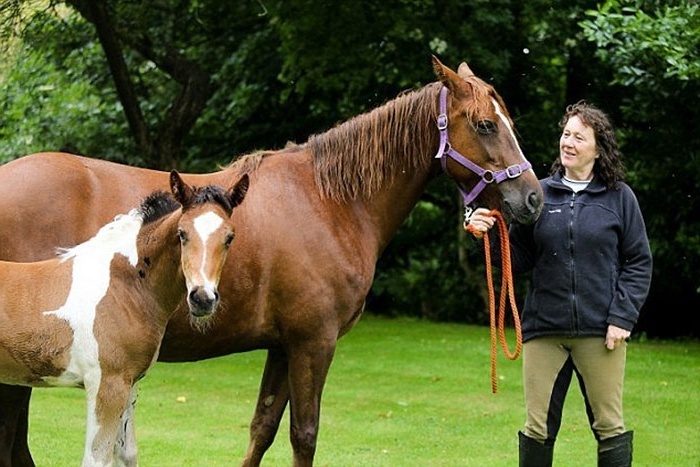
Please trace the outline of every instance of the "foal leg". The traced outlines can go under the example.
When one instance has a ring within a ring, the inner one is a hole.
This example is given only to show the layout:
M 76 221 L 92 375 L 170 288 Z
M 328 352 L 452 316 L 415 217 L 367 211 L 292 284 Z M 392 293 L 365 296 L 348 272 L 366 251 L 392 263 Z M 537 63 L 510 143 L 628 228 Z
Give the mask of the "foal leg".
M 135 433 L 134 416 L 134 412 L 137 395 L 137 386 L 135 383 L 131 389 L 127 405 L 120 419 L 118 436 L 116 442 L 114 455 L 118 465 L 129 466 L 137 466 L 137 456 L 138 452 Z
M 85 384 L 87 403 L 86 441 L 82 467 L 95 466 L 109 466 L 113 465 L 116 440 L 120 430 L 120 420 L 127 407 L 131 391 L 131 383 L 126 381 L 122 375 L 103 375 L 100 379 L 99 375 L 85 375 Z
M 0 467 L 34 467 L 35 465 L 27 444 L 29 403 L 32 389 L 28 387 L 0 384 Z
M 255 411 L 250 427 L 250 440 L 245 458 L 242 463 L 242 467 L 256 467 L 260 465 L 263 456 L 274 440 L 276 434 L 287 403 L 289 394 L 287 378 L 288 365 L 286 356 L 281 349 L 269 349 L 264 370 Z

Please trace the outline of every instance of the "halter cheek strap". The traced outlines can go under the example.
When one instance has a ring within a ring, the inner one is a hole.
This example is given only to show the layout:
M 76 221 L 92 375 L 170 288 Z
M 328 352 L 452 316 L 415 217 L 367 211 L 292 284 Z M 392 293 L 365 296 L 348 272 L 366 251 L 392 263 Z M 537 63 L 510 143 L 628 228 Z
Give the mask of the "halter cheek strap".
M 500 183 L 506 180 L 517 178 L 524 172 L 532 167 L 526 159 L 523 163 L 512 165 L 502 170 L 495 171 L 484 169 L 467 158 L 454 149 L 449 143 L 448 128 L 447 103 L 447 94 L 448 90 L 444 85 L 440 91 L 439 104 L 439 115 L 437 119 L 437 125 L 440 135 L 440 145 L 435 158 L 440 159 L 443 170 L 447 173 L 446 160 L 450 157 L 464 167 L 472 171 L 481 179 L 479 181 L 468 194 L 461 185 L 457 184 L 459 190 L 462 196 L 465 208 L 465 223 L 472 212 L 472 203 L 488 184 L 495 182 Z

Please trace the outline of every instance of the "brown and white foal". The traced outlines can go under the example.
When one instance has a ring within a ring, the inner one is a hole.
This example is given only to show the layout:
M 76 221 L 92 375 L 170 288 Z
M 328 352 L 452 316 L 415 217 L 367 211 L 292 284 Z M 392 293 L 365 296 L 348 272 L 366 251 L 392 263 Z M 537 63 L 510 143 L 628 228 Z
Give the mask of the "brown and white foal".
M 85 388 L 87 401 L 86 441 L 82 466 L 137 465 L 137 454 L 133 418 L 137 382 L 156 360 L 167 321 L 186 294 L 193 324 L 200 325 L 215 312 L 219 300 L 217 286 L 228 249 L 234 235 L 231 218 L 232 210 L 244 199 L 249 182 L 246 174 L 228 191 L 216 186 L 196 188 L 187 185 L 174 170 L 170 176 L 171 193 L 157 192 L 145 199 L 139 208 L 118 216 L 88 241 L 62 252 L 59 258 L 33 263 L 0 262 L 0 382 L 35 387 L 63 386 Z

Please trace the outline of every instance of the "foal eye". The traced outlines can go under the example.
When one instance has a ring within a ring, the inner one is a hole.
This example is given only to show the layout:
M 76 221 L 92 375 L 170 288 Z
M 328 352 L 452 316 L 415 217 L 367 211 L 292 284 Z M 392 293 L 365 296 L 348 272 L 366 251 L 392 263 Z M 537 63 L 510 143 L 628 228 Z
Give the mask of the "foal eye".
M 178 230 L 177 233 L 179 239 L 182 244 L 186 243 L 188 239 L 187 233 L 181 230 Z
M 229 247 L 234 239 L 235 235 L 232 233 L 231 233 L 226 236 L 225 241 L 224 243 L 227 248 Z
M 484 135 L 488 135 L 493 134 L 497 132 L 497 125 L 493 121 L 487 120 L 481 120 L 476 123 L 475 128 L 477 132 Z

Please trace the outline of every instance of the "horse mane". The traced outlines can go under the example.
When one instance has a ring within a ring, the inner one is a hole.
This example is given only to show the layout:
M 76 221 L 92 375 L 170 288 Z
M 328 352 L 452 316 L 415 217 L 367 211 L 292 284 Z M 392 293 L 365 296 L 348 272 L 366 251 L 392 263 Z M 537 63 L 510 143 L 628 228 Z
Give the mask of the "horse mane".
M 233 161 L 228 167 L 237 169 L 238 173 L 249 173 L 255 171 L 264 159 L 269 156 L 309 149 L 312 153 L 315 181 L 322 195 L 337 201 L 371 197 L 397 173 L 425 170 L 433 160 L 428 155 L 436 151 L 439 135 L 437 131 L 425 131 L 436 124 L 438 111 L 438 95 L 443 83 L 435 82 L 415 90 L 406 91 L 383 105 L 339 124 L 325 132 L 310 136 L 307 144 L 297 145 L 289 142 L 284 149 L 276 151 L 256 151 Z M 504 113 L 506 108 L 502 100 L 493 87 L 476 76 L 461 77 L 471 89 L 472 99 L 463 100 L 461 111 L 471 126 L 481 119 L 484 110 L 489 108 L 491 98 L 496 99 Z
M 141 203 L 139 210 L 143 218 L 143 223 L 146 224 L 156 221 L 164 216 L 173 212 L 178 209 L 180 205 L 169 192 L 159 190 L 152 193 L 145 198 Z
M 372 197 L 395 173 L 427 168 L 433 160 L 425 155 L 435 151 L 438 132 L 425 131 L 437 118 L 437 95 L 441 83 L 433 83 L 419 89 L 405 92 L 383 105 L 340 124 L 324 133 L 313 135 L 309 138 L 308 144 L 313 154 L 315 177 L 317 185 L 324 196 L 337 200 Z
M 143 219 L 143 225 L 151 223 L 180 208 L 181 204 L 169 192 L 158 190 L 147 196 L 142 202 L 138 210 Z M 226 190 L 216 185 L 207 185 L 200 187 L 193 187 L 194 193 L 194 197 L 192 200 L 192 205 L 197 205 L 212 202 L 219 204 L 229 212 L 233 210 L 230 200 L 226 194 Z
M 216 185 L 206 185 L 208 186 L 194 187 L 195 196 L 192 203 L 194 205 L 202 204 L 212 202 L 216 203 L 225 208 L 229 213 L 233 211 L 233 207 L 225 189 Z

